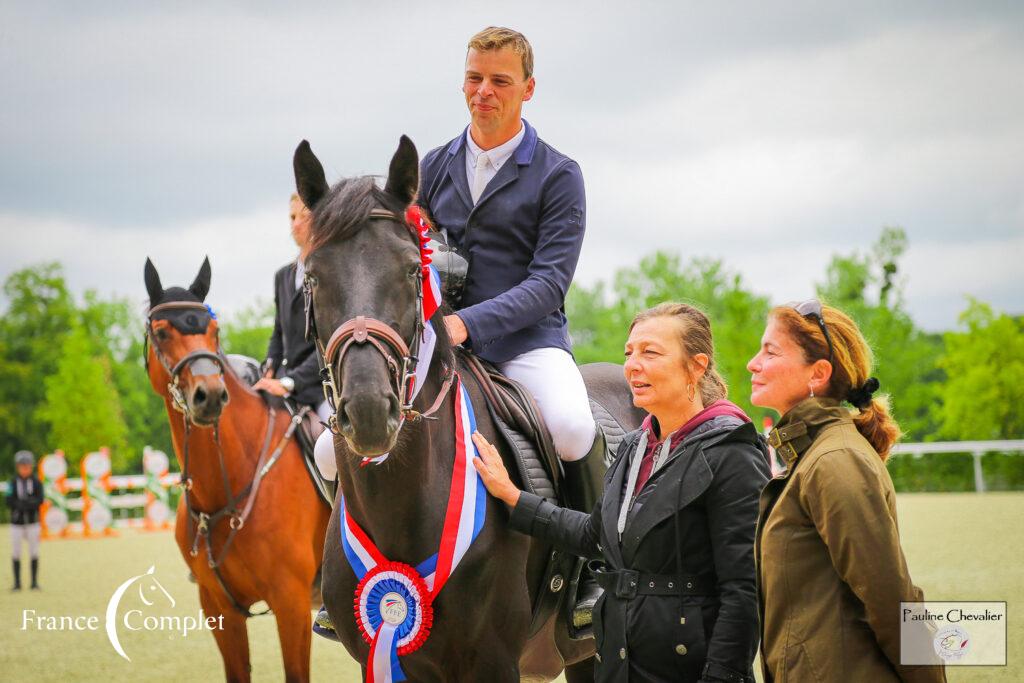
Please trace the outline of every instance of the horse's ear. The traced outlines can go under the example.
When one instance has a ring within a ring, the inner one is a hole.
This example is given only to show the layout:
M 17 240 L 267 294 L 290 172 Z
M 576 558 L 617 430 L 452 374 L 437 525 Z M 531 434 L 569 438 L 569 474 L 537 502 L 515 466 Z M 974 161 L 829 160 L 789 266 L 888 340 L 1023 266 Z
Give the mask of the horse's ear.
M 195 279 L 188 290 L 197 297 L 200 301 L 204 301 L 209 291 L 211 279 L 211 268 L 208 257 L 206 257 Z
M 144 269 L 144 279 L 149 299 L 150 307 L 159 304 L 163 296 L 163 290 L 158 272 L 151 260 L 147 257 Z
M 295 151 L 293 162 L 297 192 L 307 208 L 312 210 L 319 201 L 327 192 L 329 188 L 325 176 L 323 166 L 312 151 L 308 141 L 302 140 Z
M 419 162 L 417 150 L 408 136 L 402 135 L 400 139 L 398 148 L 391 161 L 385 191 L 399 199 L 406 204 L 411 204 L 417 193 L 419 180 Z

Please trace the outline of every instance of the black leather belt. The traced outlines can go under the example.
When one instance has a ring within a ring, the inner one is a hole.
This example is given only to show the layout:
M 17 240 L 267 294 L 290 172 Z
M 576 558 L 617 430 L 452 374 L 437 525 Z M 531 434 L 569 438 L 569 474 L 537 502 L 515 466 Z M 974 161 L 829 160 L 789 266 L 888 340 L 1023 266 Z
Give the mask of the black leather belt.
M 652 574 L 630 570 L 611 570 L 599 562 L 591 562 L 589 566 L 594 578 L 605 591 L 619 598 L 632 599 L 639 595 L 712 595 L 717 592 L 715 584 L 707 576 L 687 575 L 682 576 L 659 574 Z

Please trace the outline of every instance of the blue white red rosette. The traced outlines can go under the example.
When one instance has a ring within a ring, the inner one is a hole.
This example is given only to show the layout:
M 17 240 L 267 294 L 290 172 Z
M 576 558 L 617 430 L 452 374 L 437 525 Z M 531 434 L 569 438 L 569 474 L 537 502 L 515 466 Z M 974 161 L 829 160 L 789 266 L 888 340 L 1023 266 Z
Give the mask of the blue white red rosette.
M 432 599 L 430 592 L 422 578 L 414 568 L 406 564 L 397 562 L 384 562 L 366 573 L 356 588 L 354 605 L 357 624 L 363 639 L 372 646 L 382 627 L 391 626 L 394 630 L 394 647 L 398 655 L 403 656 L 417 650 L 428 637 L 433 621 Z

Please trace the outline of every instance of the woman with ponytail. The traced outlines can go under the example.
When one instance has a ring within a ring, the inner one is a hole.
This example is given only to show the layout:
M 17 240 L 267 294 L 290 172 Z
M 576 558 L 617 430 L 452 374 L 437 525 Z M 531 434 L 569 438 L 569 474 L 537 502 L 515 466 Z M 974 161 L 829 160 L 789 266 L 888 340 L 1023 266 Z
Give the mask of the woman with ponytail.
M 884 463 L 900 433 L 884 398 L 874 396 L 881 383 L 871 375 L 871 352 L 855 323 L 843 312 L 812 300 L 771 310 L 759 352 L 747 366 L 752 375 L 752 404 L 776 410 L 782 417 L 768 439 L 787 468 L 762 491 L 755 548 L 761 618 L 761 659 L 765 682 L 842 681 L 881 683 L 885 681 L 945 681 L 943 667 L 901 665 L 901 602 L 923 601 L 923 592 L 913 584 L 899 540 L 894 488 Z

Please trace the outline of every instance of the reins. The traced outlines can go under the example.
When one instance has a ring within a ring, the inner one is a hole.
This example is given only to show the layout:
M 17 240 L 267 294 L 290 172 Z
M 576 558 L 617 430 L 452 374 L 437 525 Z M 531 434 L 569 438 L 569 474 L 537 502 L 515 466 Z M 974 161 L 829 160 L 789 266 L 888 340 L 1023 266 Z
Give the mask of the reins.
M 182 414 L 183 432 L 183 466 L 180 483 L 186 508 L 193 523 L 188 528 L 191 557 L 198 557 L 200 541 L 205 545 L 207 563 L 234 608 L 246 617 L 259 616 L 269 613 L 270 609 L 253 614 L 235 598 L 222 577 L 220 569 L 238 531 L 242 529 L 254 506 L 262 481 L 279 459 L 309 408 L 304 406 L 294 413 L 286 430 L 272 452 L 270 452 L 276 415 L 275 408 L 268 406 L 267 430 L 252 479 L 237 495 L 233 493 L 220 439 L 219 418 L 213 425 L 213 435 L 227 504 L 210 514 L 194 507 L 190 498 L 194 483 L 190 475 L 189 443 L 192 424 L 191 410 L 181 391 L 179 381 L 181 372 L 196 360 L 203 359 L 215 362 L 223 374 L 228 362 L 220 350 L 218 329 L 216 352 L 203 349 L 190 352 L 172 366 L 158 344 L 152 329 L 153 314 L 165 310 L 198 309 L 207 310 L 205 304 L 194 302 L 166 302 L 150 309 L 146 327 L 146 341 L 171 378 L 167 385 L 173 407 Z M 223 546 L 215 558 L 211 541 L 211 534 L 216 525 L 226 517 L 229 521 L 229 531 Z M 148 354 L 144 346 L 145 359 L 148 367 Z M 244 506 L 239 507 L 244 499 Z

